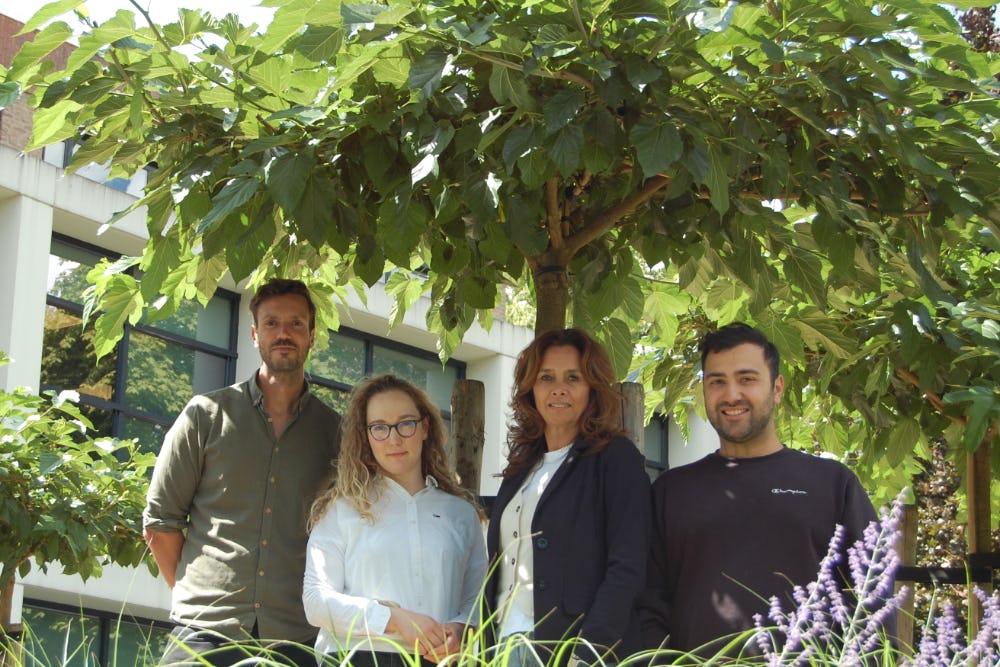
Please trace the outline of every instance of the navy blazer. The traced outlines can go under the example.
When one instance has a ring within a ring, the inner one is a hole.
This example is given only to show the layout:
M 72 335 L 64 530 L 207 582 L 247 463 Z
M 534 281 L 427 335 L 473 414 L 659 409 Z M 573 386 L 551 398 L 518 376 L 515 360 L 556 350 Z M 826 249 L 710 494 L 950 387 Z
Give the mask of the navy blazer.
M 644 469 L 645 458 L 628 438 L 616 437 L 597 453 L 588 453 L 586 444 L 578 439 L 540 498 L 532 520 L 535 640 L 552 641 L 578 636 L 599 647 L 613 650 L 617 661 L 642 649 L 640 631 L 635 603 L 644 586 L 651 521 L 650 481 Z M 494 503 L 487 532 L 487 547 L 492 561 L 484 593 L 489 612 L 495 609 L 499 583 L 500 517 L 529 474 L 530 470 L 502 482 Z

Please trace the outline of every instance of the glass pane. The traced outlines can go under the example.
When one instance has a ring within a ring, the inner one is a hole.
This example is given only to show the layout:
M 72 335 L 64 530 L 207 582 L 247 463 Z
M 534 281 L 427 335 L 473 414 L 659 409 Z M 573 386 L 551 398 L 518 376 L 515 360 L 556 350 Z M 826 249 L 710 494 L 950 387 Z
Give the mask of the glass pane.
M 23 609 L 24 631 L 24 667 L 47 667 L 51 665 L 59 665 L 63 667 L 88 667 L 97 664 L 99 624 L 98 620 L 80 615 L 25 606 Z
M 153 328 L 168 332 L 226 349 L 230 347 L 231 312 L 235 302 L 221 297 L 214 297 L 204 309 L 198 301 L 192 300 L 182 303 L 175 314 L 167 319 L 150 322 L 143 320 L 143 324 Z
M 306 370 L 312 375 L 321 377 L 332 382 L 340 383 L 350 386 L 357 384 L 365 375 L 365 345 L 364 341 L 344 336 L 335 332 L 330 332 L 328 345 L 325 349 L 313 348 Z
M 54 239 L 51 244 L 51 253 L 49 257 L 49 264 L 47 286 L 48 293 L 61 298 L 78 303 L 82 303 L 82 293 L 89 285 L 86 280 L 86 275 L 90 270 L 102 257 L 98 254 Z
M 665 436 L 664 430 L 666 426 L 663 422 L 654 417 L 645 428 L 644 433 L 644 448 L 645 458 L 650 461 L 665 465 L 665 447 L 663 447 Z
M 121 439 L 127 439 L 136 438 L 139 451 L 157 454 L 161 447 L 163 439 L 169 427 L 158 423 L 154 423 L 124 415 L 121 417 Z
M 122 621 L 112 623 L 110 635 L 108 667 L 135 667 L 141 665 L 156 665 L 165 650 L 169 637 L 169 632 L 151 623 L 141 624 Z
M 43 339 L 43 354 L 41 368 L 41 384 L 62 389 L 72 389 L 84 394 L 108 401 L 112 401 L 116 372 L 116 353 L 112 352 L 98 361 L 94 352 L 94 328 L 89 326 L 85 331 L 81 329 L 82 320 L 78 315 L 54 306 L 46 306 Z
M 334 389 L 313 383 L 310 383 L 310 390 L 325 403 L 336 411 L 342 416 L 346 414 L 347 407 L 349 400 L 349 392 L 341 390 Z
M 133 330 L 130 335 L 128 350 L 128 372 L 126 380 L 125 403 L 148 413 L 170 419 L 174 418 L 194 394 L 221 387 L 226 384 L 225 362 L 222 358 L 200 352 Z
M 393 373 L 410 381 L 425 389 L 438 407 L 443 411 L 450 412 L 451 393 L 455 382 L 458 378 L 457 369 L 451 366 L 442 366 L 439 360 L 419 357 L 376 345 L 374 349 L 373 374 Z

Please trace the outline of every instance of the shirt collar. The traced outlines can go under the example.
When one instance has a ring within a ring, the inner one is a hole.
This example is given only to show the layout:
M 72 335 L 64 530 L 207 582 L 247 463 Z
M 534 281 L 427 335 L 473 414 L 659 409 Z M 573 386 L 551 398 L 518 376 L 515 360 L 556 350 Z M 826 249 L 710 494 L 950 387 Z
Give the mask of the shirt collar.
M 384 475 L 380 475 L 388 488 L 405 495 L 409 498 L 410 494 L 402 486 L 390 478 Z M 425 476 L 425 487 L 413 495 L 417 495 L 428 489 L 436 489 L 440 487 L 437 481 L 432 475 L 429 474 Z
M 249 380 L 249 394 L 253 405 L 259 408 L 263 408 L 263 394 L 257 381 L 259 369 L 253 372 L 253 374 Z M 296 403 L 296 414 L 302 411 L 310 397 L 310 385 L 307 379 L 304 379 L 303 391 Z

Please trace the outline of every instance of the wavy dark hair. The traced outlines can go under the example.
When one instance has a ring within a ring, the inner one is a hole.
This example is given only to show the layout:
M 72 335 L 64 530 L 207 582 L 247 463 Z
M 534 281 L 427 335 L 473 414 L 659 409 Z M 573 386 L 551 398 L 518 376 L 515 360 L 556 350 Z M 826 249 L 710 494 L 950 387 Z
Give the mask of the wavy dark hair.
M 624 434 L 621 422 L 621 393 L 613 386 L 616 379 L 609 356 L 600 343 L 582 329 L 571 328 L 542 333 L 520 353 L 515 369 L 515 379 L 511 400 L 512 418 L 508 432 L 509 454 L 502 478 L 509 479 L 533 467 L 542 457 L 546 450 L 544 435 L 545 423 L 536 406 L 533 391 L 544 354 L 550 347 L 569 346 L 576 348 L 580 355 L 581 374 L 590 387 L 589 403 L 580 417 L 580 433 L 587 446 L 588 454 L 600 451 L 613 437 Z
M 407 380 L 392 374 L 385 374 L 364 379 L 353 389 L 343 424 L 338 462 L 311 507 L 307 525 L 309 531 L 323 515 L 335 498 L 343 498 L 350 502 L 362 517 L 371 523 L 376 520 L 371 508 L 382 490 L 378 465 L 368 439 L 367 405 L 372 397 L 391 391 L 400 391 L 411 398 L 421 417 L 428 422 L 428 433 L 422 448 L 422 475 L 432 475 L 442 491 L 466 500 L 477 507 L 477 498 L 459 484 L 455 474 L 449 465 L 445 446 L 448 435 L 439 411 L 426 392 Z

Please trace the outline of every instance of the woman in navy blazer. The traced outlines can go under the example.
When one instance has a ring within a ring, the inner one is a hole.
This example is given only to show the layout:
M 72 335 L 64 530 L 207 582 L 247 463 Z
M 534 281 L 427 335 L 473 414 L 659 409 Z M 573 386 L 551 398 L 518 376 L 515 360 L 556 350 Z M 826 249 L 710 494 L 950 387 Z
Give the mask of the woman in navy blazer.
M 493 639 L 503 651 L 509 637 L 524 635 L 543 662 L 551 662 L 552 641 L 581 638 L 573 651 L 555 655 L 563 662 L 619 661 L 642 648 L 635 602 L 644 585 L 650 521 L 649 480 L 644 469 L 644 457 L 621 430 L 621 401 L 608 355 L 598 342 L 578 328 L 543 333 L 519 355 L 515 371 L 508 459 L 487 532 L 487 547 L 493 563 L 484 594 L 492 620 Z

